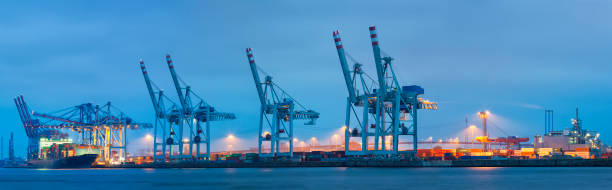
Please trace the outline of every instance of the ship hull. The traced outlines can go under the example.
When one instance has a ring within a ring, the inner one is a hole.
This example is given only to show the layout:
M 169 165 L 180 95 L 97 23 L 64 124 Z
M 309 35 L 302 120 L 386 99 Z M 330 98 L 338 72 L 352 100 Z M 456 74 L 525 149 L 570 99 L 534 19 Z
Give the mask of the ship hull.
M 61 169 L 64 168 L 90 168 L 92 164 L 96 159 L 98 155 L 96 154 L 83 154 L 85 155 L 75 156 L 65 158 L 50 160 L 32 160 L 28 162 L 28 165 L 35 168 Z

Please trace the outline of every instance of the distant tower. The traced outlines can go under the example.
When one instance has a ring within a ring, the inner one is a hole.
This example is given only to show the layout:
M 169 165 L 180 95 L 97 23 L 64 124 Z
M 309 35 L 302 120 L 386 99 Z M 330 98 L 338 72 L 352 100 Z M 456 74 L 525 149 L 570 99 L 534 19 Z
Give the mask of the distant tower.
M 14 152 L 14 143 L 13 132 L 11 132 L 9 143 L 9 161 L 15 161 Z
M 547 135 L 549 132 L 554 131 L 554 125 L 553 121 L 554 119 L 553 112 L 554 114 L 553 110 L 551 110 L 547 109 L 546 111 L 545 109 L 545 128 L 544 135 Z

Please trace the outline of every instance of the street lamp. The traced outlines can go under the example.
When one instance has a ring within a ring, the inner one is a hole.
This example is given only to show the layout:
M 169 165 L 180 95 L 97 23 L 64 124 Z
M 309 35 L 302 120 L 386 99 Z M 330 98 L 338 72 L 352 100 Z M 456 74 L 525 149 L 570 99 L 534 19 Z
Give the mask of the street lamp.
M 154 150 L 152 151 L 150 145 L 150 144 L 153 139 L 152 135 L 148 134 L 145 135 L 146 145 L 147 143 L 146 148 L 149 152 L 150 153 L 152 152 L 153 154 L 155 153 Z
M 229 153 L 231 154 L 232 149 L 233 147 L 232 143 L 235 142 L 236 137 L 232 134 L 229 134 L 226 138 L 227 144 L 228 142 Z
M 339 136 L 338 134 L 334 134 L 332 137 L 334 140 L 334 144 L 338 144 L 338 140 Z
M 476 126 L 474 125 L 470 125 L 469 128 L 471 132 L 471 146 L 473 149 L 474 145 L 474 132 L 476 128 Z

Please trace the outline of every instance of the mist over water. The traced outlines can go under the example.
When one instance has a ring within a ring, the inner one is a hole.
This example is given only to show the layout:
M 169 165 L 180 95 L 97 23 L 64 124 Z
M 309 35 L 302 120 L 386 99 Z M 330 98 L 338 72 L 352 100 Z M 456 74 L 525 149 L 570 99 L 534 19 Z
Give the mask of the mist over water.
M 580 189 L 608 189 L 612 184 L 612 168 L 580 168 L 576 167 L 562 168 L 539 167 L 535 168 L 496 168 L 487 168 L 226 168 L 204 169 L 88 169 L 66 170 L 12 169 L 0 169 L 0 189 L 58 189 L 69 190 L 76 189 L 80 190 L 111 189 L 115 190 L 128 189 L 132 190 L 141 189 L 155 190 L 160 189 L 179 189 L 183 190 L 198 189 L 349 189 L 353 190 L 370 189 L 523 189 L 563 189 L 580 187 Z

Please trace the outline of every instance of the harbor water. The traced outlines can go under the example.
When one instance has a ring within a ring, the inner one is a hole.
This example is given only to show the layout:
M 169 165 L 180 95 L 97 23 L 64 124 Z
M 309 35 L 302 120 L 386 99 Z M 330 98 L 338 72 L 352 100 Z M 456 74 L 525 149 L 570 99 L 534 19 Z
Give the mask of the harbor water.
M 612 168 L 608 167 L 516 167 L 500 168 L 490 167 L 468 168 L 353 168 L 339 167 L 337 168 L 215 168 L 193 169 L 90 169 L 56 170 L 8 168 L 0 168 L 0 190 L 16 189 L 20 190 L 31 189 L 93 190 L 98 189 L 103 190 L 138 189 L 159 190 L 178 189 L 184 190 L 195 189 L 311 189 L 315 190 L 348 189 L 354 190 L 367 189 L 515 189 L 609 189 L 612 185 Z

